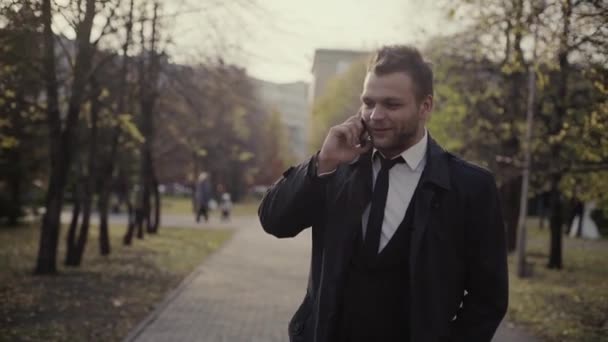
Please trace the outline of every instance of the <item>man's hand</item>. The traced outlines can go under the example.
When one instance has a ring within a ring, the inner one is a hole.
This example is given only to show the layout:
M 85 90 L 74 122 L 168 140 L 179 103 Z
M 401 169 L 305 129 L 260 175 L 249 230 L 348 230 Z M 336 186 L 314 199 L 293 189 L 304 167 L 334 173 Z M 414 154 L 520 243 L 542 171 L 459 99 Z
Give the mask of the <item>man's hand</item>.
M 367 141 L 367 136 L 359 112 L 357 114 L 347 119 L 344 123 L 331 127 L 326 137 L 318 157 L 318 162 L 317 173 L 320 174 L 333 171 L 341 164 L 353 161 L 356 157 L 370 149 L 372 145 L 370 141 Z M 363 145 L 360 144 L 362 140 L 367 142 Z

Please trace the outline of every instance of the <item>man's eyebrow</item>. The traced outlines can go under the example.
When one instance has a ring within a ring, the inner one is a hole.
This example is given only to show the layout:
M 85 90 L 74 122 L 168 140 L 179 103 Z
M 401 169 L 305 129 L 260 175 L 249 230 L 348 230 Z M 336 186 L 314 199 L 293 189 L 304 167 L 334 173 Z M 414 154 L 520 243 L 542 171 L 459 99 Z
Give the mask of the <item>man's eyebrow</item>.
M 397 97 L 390 97 L 378 98 L 374 98 L 370 96 L 362 96 L 359 98 L 363 101 L 385 102 L 403 102 L 403 100 Z

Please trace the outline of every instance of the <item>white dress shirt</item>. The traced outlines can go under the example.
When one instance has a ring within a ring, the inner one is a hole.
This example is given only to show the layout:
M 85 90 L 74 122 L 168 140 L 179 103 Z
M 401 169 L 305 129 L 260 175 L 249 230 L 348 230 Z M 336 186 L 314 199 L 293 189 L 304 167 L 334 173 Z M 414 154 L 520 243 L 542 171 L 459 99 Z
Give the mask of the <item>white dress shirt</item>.
M 389 185 L 379 245 L 380 252 L 388 243 L 403 220 L 407 209 L 420 179 L 426 163 L 426 156 L 428 137 L 426 129 L 423 138 L 418 142 L 400 154 L 406 163 L 398 163 L 389 170 Z M 379 158 L 374 158 L 375 154 L 380 152 L 374 149 L 372 157 L 373 163 L 373 185 L 381 168 L 381 163 Z M 362 222 L 363 236 L 365 236 L 371 205 L 371 201 L 366 208 L 362 216 Z

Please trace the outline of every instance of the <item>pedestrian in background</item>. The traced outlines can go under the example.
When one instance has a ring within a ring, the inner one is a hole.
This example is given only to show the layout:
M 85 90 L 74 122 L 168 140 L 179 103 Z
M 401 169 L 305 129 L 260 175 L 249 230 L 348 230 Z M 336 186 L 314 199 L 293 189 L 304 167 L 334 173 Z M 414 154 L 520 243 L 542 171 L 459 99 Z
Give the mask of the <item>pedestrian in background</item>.
M 208 204 L 211 197 L 211 186 L 210 181 L 206 172 L 201 172 L 198 177 L 195 189 L 195 210 L 196 222 L 199 223 L 201 214 L 204 218 L 205 222 L 209 221 L 208 220 Z

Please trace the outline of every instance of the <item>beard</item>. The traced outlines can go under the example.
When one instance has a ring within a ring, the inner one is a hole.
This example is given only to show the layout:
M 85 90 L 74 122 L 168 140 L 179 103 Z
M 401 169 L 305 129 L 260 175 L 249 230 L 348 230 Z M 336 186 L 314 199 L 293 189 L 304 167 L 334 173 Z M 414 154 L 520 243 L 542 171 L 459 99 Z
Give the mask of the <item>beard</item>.
M 392 130 L 373 135 L 372 139 L 374 147 L 388 157 L 396 156 L 415 144 L 419 135 L 419 128 L 415 126 L 413 128 L 411 125 L 409 129 Z

